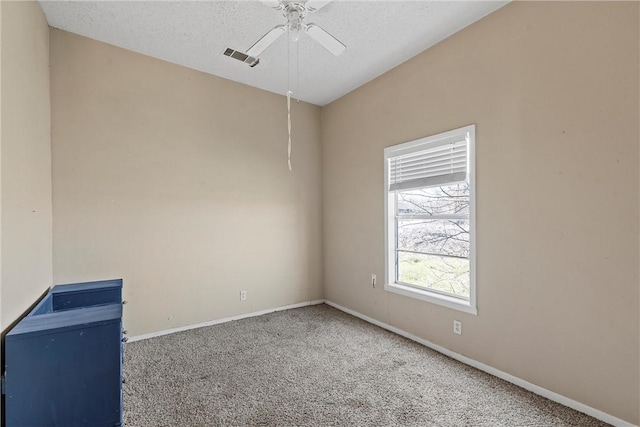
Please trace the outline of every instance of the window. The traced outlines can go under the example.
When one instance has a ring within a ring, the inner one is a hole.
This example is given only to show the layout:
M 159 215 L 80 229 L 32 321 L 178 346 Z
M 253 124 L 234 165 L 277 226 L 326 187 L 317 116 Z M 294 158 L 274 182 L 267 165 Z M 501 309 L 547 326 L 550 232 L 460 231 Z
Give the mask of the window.
M 475 143 L 475 124 L 466 127 L 386 148 L 384 152 L 385 168 L 386 290 L 475 314 L 476 310 L 474 249 L 475 217 L 474 147 Z

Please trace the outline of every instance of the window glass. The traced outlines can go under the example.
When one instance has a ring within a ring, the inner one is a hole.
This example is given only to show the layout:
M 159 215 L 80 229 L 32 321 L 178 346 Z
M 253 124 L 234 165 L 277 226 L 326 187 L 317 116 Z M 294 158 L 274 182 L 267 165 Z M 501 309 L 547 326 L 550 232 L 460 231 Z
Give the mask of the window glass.
M 469 220 L 403 220 L 399 219 L 397 230 L 397 249 L 401 250 L 422 252 L 431 254 L 444 255 L 467 258 L 469 257 L 470 244 L 469 239 Z
M 398 192 L 398 214 L 427 214 L 431 215 L 442 214 L 452 214 L 469 215 L 469 184 L 466 182 L 446 186 L 417 189 Z
M 470 295 L 469 270 L 469 263 L 468 259 L 453 258 L 420 254 L 399 252 L 398 255 L 398 281 L 403 283 L 444 293 L 468 299 Z

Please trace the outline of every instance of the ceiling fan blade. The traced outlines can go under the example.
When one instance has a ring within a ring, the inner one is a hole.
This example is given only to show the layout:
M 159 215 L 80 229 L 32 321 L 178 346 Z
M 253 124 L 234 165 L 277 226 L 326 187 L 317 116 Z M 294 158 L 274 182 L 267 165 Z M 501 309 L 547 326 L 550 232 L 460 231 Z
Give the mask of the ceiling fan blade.
M 265 4 L 267 6 L 275 9 L 279 9 L 282 7 L 282 3 L 278 0 L 261 0 L 261 2 Z
M 318 10 L 332 2 L 332 0 L 308 0 L 305 6 L 308 11 L 310 12 L 314 12 Z
M 260 39 L 252 46 L 248 50 L 246 53 L 250 56 L 257 57 L 268 47 L 280 37 L 286 31 L 286 27 L 284 25 L 280 25 L 273 28 Z
M 333 54 L 337 56 L 341 54 L 345 51 L 346 47 L 345 45 L 319 26 L 312 24 L 310 24 L 305 27 L 305 32 Z

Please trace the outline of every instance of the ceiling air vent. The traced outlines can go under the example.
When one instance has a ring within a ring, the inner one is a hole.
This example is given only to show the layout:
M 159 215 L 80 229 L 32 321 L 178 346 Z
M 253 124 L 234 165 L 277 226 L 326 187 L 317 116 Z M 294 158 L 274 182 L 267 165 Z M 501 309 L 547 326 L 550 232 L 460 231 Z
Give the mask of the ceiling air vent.
M 230 57 L 245 63 L 251 67 L 255 67 L 259 62 L 259 58 L 256 58 L 230 48 L 227 48 L 223 54 Z

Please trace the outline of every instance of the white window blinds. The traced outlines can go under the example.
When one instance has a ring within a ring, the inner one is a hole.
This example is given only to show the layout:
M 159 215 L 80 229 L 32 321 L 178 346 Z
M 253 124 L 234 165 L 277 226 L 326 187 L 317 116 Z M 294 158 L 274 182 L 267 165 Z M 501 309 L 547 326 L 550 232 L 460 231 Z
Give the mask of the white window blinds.
M 389 191 L 406 190 L 418 188 L 438 186 L 451 183 L 462 182 L 467 179 L 468 167 L 468 142 L 469 134 L 467 132 L 412 147 L 411 151 L 393 156 L 389 158 Z

